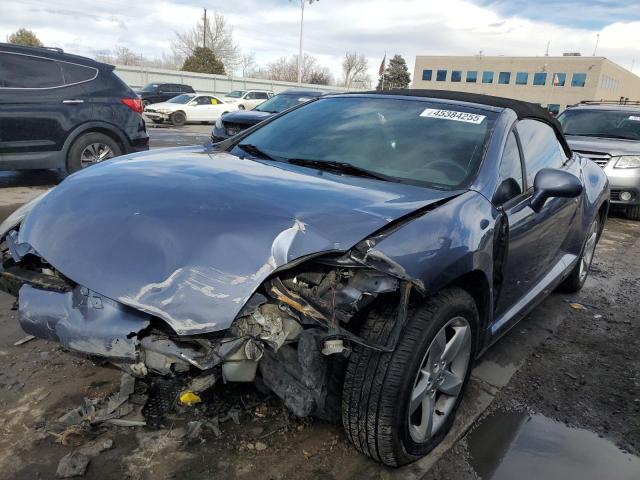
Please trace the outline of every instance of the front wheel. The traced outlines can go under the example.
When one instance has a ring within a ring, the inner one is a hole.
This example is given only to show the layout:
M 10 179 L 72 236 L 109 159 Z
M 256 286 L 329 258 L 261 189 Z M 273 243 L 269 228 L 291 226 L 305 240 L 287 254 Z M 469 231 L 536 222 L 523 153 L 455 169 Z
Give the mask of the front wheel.
M 245 106 L 243 105 L 239 105 L 238 108 L 240 110 L 245 110 Z
M 170 118 L 171 123 L 175 126 L 183 126 L 186 122 L 186 115 L 182 112 L 178 111 L 178 112 L 173 113 Z
M 626 212 L 626 214 L 627 218 L 632 219 L 630 220 L 640 221 L 640 205 L 636 205 L 636 206 L 627 207 Z
M 475 340 L 479 322 L 478 312 L 473 298 L 463 289 L 449 288 L 429 299 L 426 304 L 413 310 L 394 353 L 379 353 L 365 347 L 355 346 L 347 367 L 342 400 L 343 423 L 348 437 L 358 450 L 372 458 L 389 466 L 397 466 L 412 462 L 425 455 L 441 442 L 452 426 L 454 417 L 470 374 L 470 366 L 475 354 Z M 360 333 L 367 340 L 381 344 L 388 343 L 395 321 L 393 314 L 371 314 Z
M 576 293 L 583 287 L 589 272 L 595 252 L 600 231 L 599 222 L 597 217 L 592 223 L 589 228 L 582 252 L 576 264 L 569 275 L 560 286 L 559 290 L 568 293 Z

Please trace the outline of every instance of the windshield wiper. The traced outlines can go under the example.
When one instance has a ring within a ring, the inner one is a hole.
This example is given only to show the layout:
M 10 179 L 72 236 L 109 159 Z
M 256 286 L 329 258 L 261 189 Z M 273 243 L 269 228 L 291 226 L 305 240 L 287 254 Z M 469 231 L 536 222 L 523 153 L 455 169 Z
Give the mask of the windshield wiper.
M 277 160 L 266 153 L 256 146 L 251 144 L 237 144 L 237 147 L 248 153 L 253 156 L 258 158 L 270 160 Z
M 639 139 L 629 137 L 627 136 L 612 134 L 607 134 L 587 133 L 565 133 L 565 135 L 574 136 L 583 136 L 588 137 L 607 138 L 616 139 L 633 140 L 637 140 Z
M 346 162 L 313 160 L 309 159 L 298 159 L 294 158 L 292 159 L 287 159 L 287 162 L 296 165 L 313 167 L 322 170 L 335 171 L 351 175 L 370 178 L 387 181 L 392 181 L 389 177 L 354 165 Z

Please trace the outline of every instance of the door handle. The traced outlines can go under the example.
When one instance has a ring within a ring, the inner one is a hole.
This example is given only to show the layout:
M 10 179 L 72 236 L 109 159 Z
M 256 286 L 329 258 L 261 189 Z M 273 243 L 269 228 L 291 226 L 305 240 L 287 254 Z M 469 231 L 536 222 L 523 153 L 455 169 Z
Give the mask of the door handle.
M 80 104 L 84 103 L 84 100 L 80 99 L 67 99 L 62 101 L 63 104 Z

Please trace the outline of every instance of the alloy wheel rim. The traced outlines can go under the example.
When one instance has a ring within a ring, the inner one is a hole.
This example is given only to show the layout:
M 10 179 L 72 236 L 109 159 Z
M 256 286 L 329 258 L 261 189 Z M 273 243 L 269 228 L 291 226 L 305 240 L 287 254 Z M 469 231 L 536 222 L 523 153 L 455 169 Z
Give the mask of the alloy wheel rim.
M 438 432 L 453 410 L 460 395 L 469 365 L 472 341 L 470 324 L 464 317 L 458 316 L 448 321 L 438 332 L 431 343 L 424 356 L 415 378 L 409 402 L 408 415 L 409 432 L 413 441 L 417 443 L 425 442 Z
M 110 158 L 114 157 L 114 153 L 112 149 L 107 145 L 102 143 L 94 143 L 87 145 L 81 154 L 81 164 L 82 168 L 98 163 Z
M 585 280 L 593 260 L 597 243 L 598 226 L 598 222 L 596 219 L 591 225 L 580 262 L 579 278 L 581 282 Z

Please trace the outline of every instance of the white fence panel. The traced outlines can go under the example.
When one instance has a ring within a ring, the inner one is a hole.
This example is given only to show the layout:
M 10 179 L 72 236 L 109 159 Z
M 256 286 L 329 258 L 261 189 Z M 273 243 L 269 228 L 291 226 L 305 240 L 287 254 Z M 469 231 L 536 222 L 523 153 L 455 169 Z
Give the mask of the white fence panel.
M 259 79 L 236 77 L 169 70 L 132 66 L 116 65 L 115 73 L 134 90 L 139 89 L 149 83 L 174 83 L 191 85 L 196 92 L 222 95 L 236 89 L 255 89 L 268 90 L 278 93 L 291 88 L 300 88 L 333 91 L 346 91 L 347 89 L 343 87 L 306 84 L 299 85 L 291 82 L 275 81 Z

